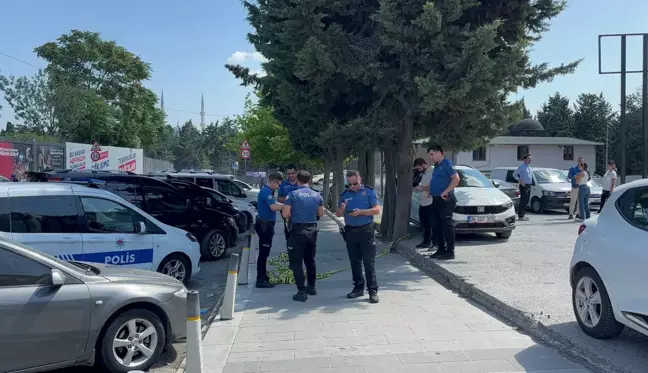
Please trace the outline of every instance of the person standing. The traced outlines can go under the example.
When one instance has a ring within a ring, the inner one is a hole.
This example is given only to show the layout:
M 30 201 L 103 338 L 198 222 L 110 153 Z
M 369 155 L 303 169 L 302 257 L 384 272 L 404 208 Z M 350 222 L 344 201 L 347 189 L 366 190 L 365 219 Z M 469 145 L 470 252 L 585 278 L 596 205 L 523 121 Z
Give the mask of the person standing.
M 270 283 L 267 271 L 267 262 L 271 249 L 275 230 L 276 212 L 282 210 L 282 205 L 277 203 L 273 195 L 274 191 L 278 189 L 282 181 L 281 173 L 269 173 L 267 184 L 263 186 L 259 192 L 257 199 L 257 216 L 255 224 L 255 231 L 258 236 L 259 244 L 259 253 L 257 261 L 257 271 L 256 288 L 271 288 L 275 286 Z
M 429 194 L 429 186 L 432 178 L 433 168 L 429 167 L 428 163 L 423 158 L 417 158 L 414 162 L 413 166 L 417 171 L 423 173 L 419 184 L 413 188 L 420 192 L 419 203 L 419 220 L 423 233 L 423 241 L 419 244 L 415 246 L 418 248 L 426 248 L 433 249 L 436 245 L 435 237 L 432 234 L 432 199 Z
M 584 162 L 583 156 L 578 158 L 578 163 L 570 168 L 568 172 L 568 178 L 571 183 L 570 201 L 569 210 L 569 214 L 568 219 L 573 219 L 576 211 L 577 204 L 578 198 L 579 186 L 575 176 L 580 172 L 579 166 Z
M 599 213 L 601 212 L 607 199 L 609 198 L 615 187 L 617 178 L 617 171 L 615 161 L 611 160 L 607 162 L 607 170 L 602 179 L 602 192 Z
M 532 171 L 530 168 L 530 164 L 532 159 L 530 154 L 523 156 L 523 163 L 514 171 L 513 176 L 515 180 L 519 182 L 520 199 L 520 203 L 518 211 L 518 220 L 525 221 L 529 220 L 525 215 L 527 205 L 528 205 L 531 192 L 531 185 L 533 181 L 533 176 Z
M 438 250 L 430 257 L 442 260 L 455 259 L 455 232 L 453 222 L 453 215 L 457 201 L 454 192 L 460 181 L 460 177 L 451 161 L 444 156 L 443 147 L 436 145 L 432 145 L 428 150 L 428 154 L 431 160 L 434 164 L 434 168 L 429 186 L 429 194 L 432 198 L 432 234 L 435 238 Z
M 315 261 L 318 228 L 317 221 L 324 213 L 323 200 L 320 193 L 310 188 L 311 173 L 302 170 L 296 174 L 298 189 L 288 192 L 282 211 L 282 216 L 291 221 L 288 239 L 288 252 L 290 264 L 298 291 L 293 297 L 293 300 L 303 302 L 307 300 L 309 295 L 316 295 L 315 283 L 317 275 Z M 306 268 L 307 280 L 307 286 L 304 286 L 304 264 Z
M 298 187 L 296 176 L 297 174 L 297 170 L 295 165 L 290 164 L 286 167 L 287 179 L 282 182 L 278 190 L 278 202 L 283 203 L 290 192 L 296 190 Z M 283 219 L 284 223 L 284 234 L 287 245 L 288 237 L 288 221 L 285 219 Z
M 366 285 L 371 303 L 379 303 L 378 288 L 375 270 L 375 264 L 376 248 L 374 234 L 374 216 L 380 213 L 380 208 L 375 191 L 371 188 L 362 184 L 362 180 L 358 171 L 351 170 L 346 173 L 348 188 L 341 195 L 336 213 L 338 217 L 344 216 L 345 220 L 344 235 L 352 272 L 354 287 L 352 291 L 347 294 L 347 298 L 352 299 L 364 296 L 365 277 L 363 277 L 362 269 L 363 263 L 366 277 Z
M 580 171 L 576 176 L 576 179 L 578 183 L 579 187 L 578 195 L 580 200 L 578 201 L 579 207 L 579 219 L 575 219 L 578 221 L 583 221 L 590 218 L 591 214 L 589 205 L 590 187 L 588 186 L 588 182 L 591 178 L 591 177 L 588 171 L 588 166 L 586 162 L 584 162 L 578 166 Z

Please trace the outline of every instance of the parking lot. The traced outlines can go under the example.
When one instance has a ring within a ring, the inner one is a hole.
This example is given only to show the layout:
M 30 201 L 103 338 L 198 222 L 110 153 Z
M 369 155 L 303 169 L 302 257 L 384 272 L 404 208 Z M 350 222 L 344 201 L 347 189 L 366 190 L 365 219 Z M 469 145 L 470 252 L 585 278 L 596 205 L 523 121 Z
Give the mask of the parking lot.
M 585 335 L 578 326 L 572 310 L 569 269 L 572 252 L 580 223 L 568 220 L 566 214 L 558 212 L 549 212 L 545 214 L 528 214 L 530 221 L 517 223 L 517 227 L 509 240 L 497 240 L 494 235 L 479 234 L 458 237 L 455 260 L 437 263 L 443 268 L 473 285 L 478 289 L 534 319 L 563 341 L 568 341 L 572 349 L 589 357 L 607 360 L 614 371 L 636 373 L 645 372 L 648 365 L 648 338 L 628 330 L 613 340 L 596 340 Z M 413 246 L 419 243 L 421 237 L 414 237 L 406 243 Z

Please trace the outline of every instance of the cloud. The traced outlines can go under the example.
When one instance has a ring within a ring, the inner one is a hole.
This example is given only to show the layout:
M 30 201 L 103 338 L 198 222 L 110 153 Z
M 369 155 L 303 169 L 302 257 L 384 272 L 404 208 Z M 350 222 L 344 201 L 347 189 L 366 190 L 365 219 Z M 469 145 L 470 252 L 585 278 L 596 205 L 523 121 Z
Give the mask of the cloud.
M 250 71 L 251 73 L 256 75 L 260 77 L 263 77 L 267 75 L 267 74 L 264 69 L 260 69 L 256 70 L 252 70 Z
M 253 52 L 235 51 L 228 59 L 228 63 L 237 63 L 239 64 L 248 61 L 262 62 L 266 62 L 267 60 L 261 53 L 257 52 Z

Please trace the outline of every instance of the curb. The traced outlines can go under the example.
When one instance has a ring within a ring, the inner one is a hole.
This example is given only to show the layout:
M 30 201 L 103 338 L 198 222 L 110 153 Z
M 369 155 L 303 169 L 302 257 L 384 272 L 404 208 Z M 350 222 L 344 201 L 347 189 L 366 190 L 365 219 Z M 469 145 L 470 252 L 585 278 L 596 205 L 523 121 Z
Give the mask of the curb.
M 583 347 L 575 344 L 567 337 L 552 330 L 529 314 L 513 307 L 479 289 L 476 285 L 442 267 L 417 251 L 402 244 L 396 244 L 395 248 L 398 253 L 408 259 L 411 265 L 417 268 L 445 287 L 475 301 L 486 308 L 497 316 L 507 321 L 536 339 L 556 349 L 570 359 L 582 364 L 588 369 L 597 373 L 634 373 L 615 365 L 607 359 L 603 358 Z

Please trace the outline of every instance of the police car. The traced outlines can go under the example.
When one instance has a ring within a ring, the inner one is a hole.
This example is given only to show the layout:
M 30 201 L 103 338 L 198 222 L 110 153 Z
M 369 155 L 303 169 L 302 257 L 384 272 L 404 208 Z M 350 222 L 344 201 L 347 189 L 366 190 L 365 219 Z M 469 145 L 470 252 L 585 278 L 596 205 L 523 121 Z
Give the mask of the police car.
M 186 283 L 199 272 L 200 249 L 196 237 L 185 231 L 162 223 L 113 193 L 80 185 L 57 183 L 0 183 L 0 236 L 12 239 L 64 260 L 91 262 L 151 270 L 166 274 Z

